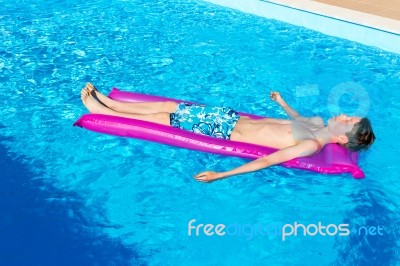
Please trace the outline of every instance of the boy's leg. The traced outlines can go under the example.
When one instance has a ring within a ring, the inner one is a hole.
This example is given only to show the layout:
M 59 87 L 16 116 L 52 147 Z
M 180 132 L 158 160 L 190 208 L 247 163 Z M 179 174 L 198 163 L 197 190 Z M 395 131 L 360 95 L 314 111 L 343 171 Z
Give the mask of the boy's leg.
M 118 112 L 107 107 L 103 105 L 93 98 L 89 90 L 83 89 L 81 93 L 81 98 L 83 103 L 88 110 L 92 113 L 110 115 L 116 116 L 136 119 L 156 123 L 170 126 L 170 113 L 166 112 L 155 113 L 151 114 L 134 114 L 130 113 Z
M 144 114 L 160 113 L 161 112 L 171 113 L 175 111 L 177 103 L 168 101 L 166 102 L 142 102 L 136 103 L 122 102 L 114 100 L 104 95 L 95 89 L 95 88 L 91 83 L 87 83 L 85 88 L 89 90 L 92 95 L 96 97 L 102 103 L 108 107 L 118 112 Z

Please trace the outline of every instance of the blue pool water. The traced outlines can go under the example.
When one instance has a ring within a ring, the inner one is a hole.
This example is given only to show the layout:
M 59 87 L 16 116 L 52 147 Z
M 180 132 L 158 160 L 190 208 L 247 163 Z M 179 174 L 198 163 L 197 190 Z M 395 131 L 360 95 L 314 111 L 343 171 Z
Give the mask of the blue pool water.
M 399 164 L 396 136 L 400 123 L 399 89 L 400 85 L 400 56 L 296 27 L 223 8 L 199 1 L 168 0 L 83 1 L 3 0 L 0 9 L 0 155 L 1 173 L 0 224 L 1 228 L 0 265 L 394 265 L 400 261 L 399 222 L 400 186 L 398 182 Z M 88 80 L 106 93 L 114 86 L 122 89 L 218 105 L 230 105 L 240 111 L 269 116 L 285 117 L 283 111 L 268 99 L 269 90 L 279 90 L 289 103 L 306 116 L 320 115 L 327 119 L 334 112 L 365 112 L 372 121 L 377 140 L 373 147 L 360 157 L 360 165 L 366 173 L 367 179 L 357 180 L 348 175 L 325 175 L 276 167 L 208 184 L 195 182 L 192 175 L 207 169 L 219 171 L 231 169 L 245 163 L 242 159 L 225 157 L 192 151 L 136 140 L 103 135 L 72 127 L 73 122 L 86 112 L 79 99 L 81 89 Z M 304 224 L 349 224 L 350 236 L 292 236 L 283 241 L 281 235 L 272 232 L 263 235 L 250 232 L 258 224 L 277 227 L 297 222 Z M 188 222 L 193 219 L 198 223 L 234 225 L 245 229 L 225 236 L 188 236 Z M 356 94 L 336 96 L 342 87 L 356 89 Z M 337 101 L 336 107 L 327 103 L 332 94 Z M 373 230 L 368 233 L 359 230 L 362 226 Z M 359 101 L 362 92 L 369 97 Z

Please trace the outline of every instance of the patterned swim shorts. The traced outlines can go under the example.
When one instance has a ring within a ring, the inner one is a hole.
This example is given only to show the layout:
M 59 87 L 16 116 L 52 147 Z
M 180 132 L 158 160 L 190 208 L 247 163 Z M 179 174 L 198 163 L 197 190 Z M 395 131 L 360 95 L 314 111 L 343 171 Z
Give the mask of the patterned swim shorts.
M 193 104 L 183 103 L 179 103 L 176 108 L 175 112 L 170 114 L 170 123 L 172 127 L 178 128 L 204 135 L 229 140 L 235 126 L 240 117 L 239 113 L 228 107 L 220 107 L 204 106 Z

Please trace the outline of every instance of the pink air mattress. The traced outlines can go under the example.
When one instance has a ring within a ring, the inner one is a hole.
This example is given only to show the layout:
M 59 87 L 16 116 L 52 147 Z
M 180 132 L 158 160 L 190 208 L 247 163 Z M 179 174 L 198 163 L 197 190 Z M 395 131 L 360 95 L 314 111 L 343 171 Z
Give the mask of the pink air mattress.
M 79 126 L 97 132 L 119 136 L 135 138 L 196 150 L 229 156 L 234 156 L 251 159 L 255 159 L 273 153 L 277 149 L 257 145 L 215 138 L 198 134 L 180 129 L 144 121 L 99 114 L 85 114 L 74 123 L 74 126 Z M 282 166 L 293 168 L 304 169 L 326 174 L 330 174 L 351 173 L 354 178 L 363 178 L 365 173 L 357 166 L 358 154 L 350 151 L 336 144 L 327 144 L 320 153 L 312 156 L 294 159 L 281 164 Z M 116 100 L 128 102 L 149 102 L 164 101 L 187 102 L 174 99 L 129 92 L 124 92 L 114 88 L 108 97 Z M 264 117 L 239 112 L 239 114 L 259 119 Z

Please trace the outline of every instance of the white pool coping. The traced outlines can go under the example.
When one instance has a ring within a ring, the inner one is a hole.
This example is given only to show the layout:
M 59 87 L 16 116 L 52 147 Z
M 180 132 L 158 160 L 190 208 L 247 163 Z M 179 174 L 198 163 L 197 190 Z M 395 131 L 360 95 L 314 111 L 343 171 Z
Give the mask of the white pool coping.
M 205 1 L 230 8 L 236 9 L 240 11 L 271 19 L 275 19 L 280 21 L 314 30 L 328 35 L 346 39 L 370 46 L 376 47 L 386 51 L 400 54 L 400 21 L 330 5 L 308 0 L 205 0 Z

